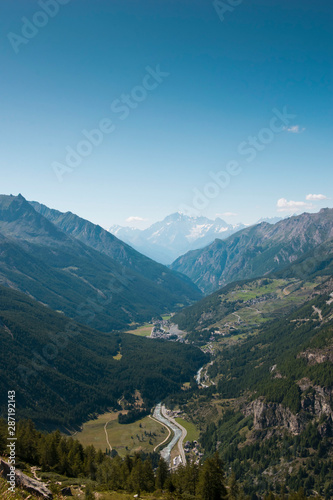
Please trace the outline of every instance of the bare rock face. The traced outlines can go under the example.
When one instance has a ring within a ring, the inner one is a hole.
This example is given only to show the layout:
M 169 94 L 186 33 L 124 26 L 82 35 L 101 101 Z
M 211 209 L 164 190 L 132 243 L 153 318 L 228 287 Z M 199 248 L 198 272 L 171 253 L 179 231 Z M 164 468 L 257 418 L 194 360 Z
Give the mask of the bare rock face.
M 333 429 L 332 422 L 324 422 L 318 426 L 318 431 L 320 435 L 322 438 L 327 437 L 332 437 L 333 433 Z
M 315 417 L 328 416 L 333 423 L 333 411 L 331 402 L 333 401 L 333 390 L 327 387 L 313 386 L 311 392 L 305 395 L 301 403 L 302 409 L 306 411 Z
M 253 415 L 254 419 L 254 427 L 256 430 L 260 430 L 277 427 L 284 428 L 293 434 L 298 435 L 304 428 L 304 424 L 299 416 L 294 414 L 288 409 L 277 403 L 269 403 L 265 402 L 264 398 L 259 398 L 247 405 L 245 412 L 246 415 Z
M 16 486 L 20 487 L 33 494 L 41 497 L 48 500 L 52 500 L 53 496 L 50 490 L 42 483 L 34 479 L 27 476 L 20 471 L 16 469 L 15 474 L 15 482 Z M 6 479 L 8 474 L 10 473 L 10 465 L 6 462 L 0 458 L 0 472 Z
M 327 387 L 313 386 L 309 379 L 305 378 L 297 382 L 303 393 L 301 404 L 301 411 L 296 415 L 291 412 L 290 409 L 276 403 L 266 402 L 265 398 L 261 397 L 246 405 L 243 411 L 246 416 L 252 415 L 254 419 L 254 430 L 261 430 L 267 429 L 273 432 L 277 428 L 284 428 L 294 435 L 300 434 L 305 428 L 308 422 L 313 421 L 317 421 L 323 416 L 328 417 L 327 421 L 317 428 L 321 435 L 326 436 L 330 436 L 333 431 L 333 390 Z
M 301 357 L 305 358 L 310 366 L 312 365 L 319 364 L 326 362 L 330 362 L 333 363 L 333 345 L 330 345 L 325 348 L 321 349 L 310 349 L 306 351 L 299 354 L 299 357 Z

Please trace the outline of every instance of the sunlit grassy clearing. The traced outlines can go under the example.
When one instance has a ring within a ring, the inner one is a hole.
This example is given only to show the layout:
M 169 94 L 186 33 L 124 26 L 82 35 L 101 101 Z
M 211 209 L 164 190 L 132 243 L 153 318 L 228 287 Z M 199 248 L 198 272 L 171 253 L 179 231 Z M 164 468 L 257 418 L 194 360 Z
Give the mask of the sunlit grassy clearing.
M 183 426 L 186 430 L 187 434 L 184 441 L 189 441 L 198 440 L 199 436 L 199 432 L 196 426 L 192 423 L 185 420 L 181 418 L 175 418 L 176 422 Z
M 122 456 L 128 454 L 132 454 L 136 451 L 142 450 L 146 452 L 152 452 L 156 445 L 163 441 L 167 435 L 167 431 L 162 425 L 148 417 L 149 416 L 130 424 L 119 424 L 117 418 L 119 412 L 110 412 L 99 416 L 96 420 L 91 420 L 83 424 L 83 430 L 74 436 L 85 446 L 93 444 L 96 448 L 105 451 L 108 447 L 104 428 L 107 423 L 106 428 L 111 446 Z
M 128 331 L 128 333 L 129 333 L 140 336 L 150 336 L 153 326 L 153 324 L 147 323 L 133 330 Z

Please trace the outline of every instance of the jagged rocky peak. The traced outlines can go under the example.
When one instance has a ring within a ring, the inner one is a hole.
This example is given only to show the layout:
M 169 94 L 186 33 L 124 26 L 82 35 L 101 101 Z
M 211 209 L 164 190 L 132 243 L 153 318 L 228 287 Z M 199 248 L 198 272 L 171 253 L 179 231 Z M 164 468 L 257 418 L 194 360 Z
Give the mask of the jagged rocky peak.
M 4 235 L 21 239 L 37 242 L 42 240 L 46 242 L 50 239 L 60 242 L 66 239 L 65 235 L 60 231 L 44 217 L 35 211 L 28 201 L 20 194 L 18 196 L 8 195 L 0 195 L 0 230 Z
M 243 224 L 229 224 L 219 217 L 214 220 L 203 216 L 189 216 L 180 212 L 176 212 L 167 216 L 161 221 L 156 222 L 146 229 L 141 230 L 136 228 L 124 227 L 118 225 L 110 227 L 110 232 L 135 248 L 144 254 L 156 260 L 165 264 L 169 264 L 179 256 L 193 249 L 201 248 L 214 241 L 217 237 L 224 239 L 239 230 L 245 227 Z

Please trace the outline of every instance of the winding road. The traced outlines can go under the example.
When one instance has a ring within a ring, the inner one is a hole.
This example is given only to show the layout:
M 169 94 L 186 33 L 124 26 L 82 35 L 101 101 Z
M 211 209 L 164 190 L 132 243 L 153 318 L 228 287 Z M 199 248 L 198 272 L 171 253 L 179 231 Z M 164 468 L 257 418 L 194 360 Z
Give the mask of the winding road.
M 235 313 L 231 313 L 231 314 L 236 316 L 237 318 L 238 325 L 241 321 L 241 319 L 240 315 L 234 312 Z
M 318 314 L 320 322 L 321 321 L 323 321 L 322 310 L 321 310 L 313 305 L 312 306 L 312 307 L 314 311 L 314 312 Z
M 107 427 L 108 423 L 109 423 L 113 420 L 109 420 L 109 421 L 105 423 L 104 428 L 105 433 L 106 437 L 106 441 L 109 447 L 110 451 L 111 453 L 112 451 L 112 447 L 109 441 L 109 439 L 107 431 Z
M 167 442 L 170 436 L 171 432 L 170 428 L 165 424 L 162 422 L 161 422 L 155 418 L 150 415 L 149 414 L 149 418 L 150 418 L 156 422 L 163 425 L 167 430 L 168 432 L 168 436 L 160 443 L 156 445 L 153 451 L 155 452 L 158 448 L 166 442 Z

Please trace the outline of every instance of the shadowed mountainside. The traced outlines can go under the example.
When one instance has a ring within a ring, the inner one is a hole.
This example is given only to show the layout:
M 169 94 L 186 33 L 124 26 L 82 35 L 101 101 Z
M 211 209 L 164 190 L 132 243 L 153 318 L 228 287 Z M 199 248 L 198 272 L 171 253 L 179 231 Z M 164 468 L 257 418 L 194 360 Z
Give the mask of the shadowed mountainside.
M 20 194 L 18 197 L 10 196 L 0 196 L 0 283 L 19 290 L 54 309 L 104 331 L 126 328 L 129 324 L 146 321 L 157 315 L 175 308 L 180 304 L 185 304 L 200 298 L 200 293 L 188 278 L 175 273 L 143 256 L 129 247 L 123 248 L 126 255 L 121 257 L 122 245 L 115 237 L 114 245 L 119 247 L 113 258 L 98 251 L 66 233 L 36 211 Z

